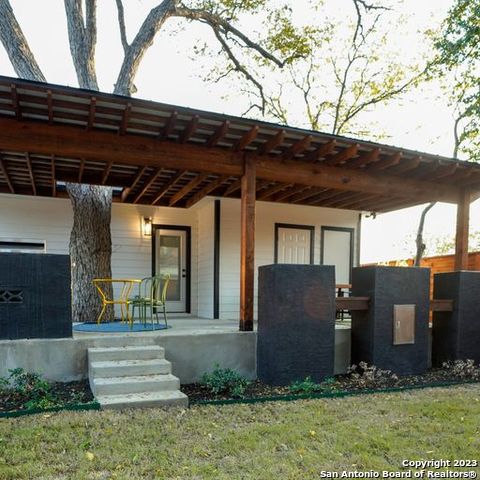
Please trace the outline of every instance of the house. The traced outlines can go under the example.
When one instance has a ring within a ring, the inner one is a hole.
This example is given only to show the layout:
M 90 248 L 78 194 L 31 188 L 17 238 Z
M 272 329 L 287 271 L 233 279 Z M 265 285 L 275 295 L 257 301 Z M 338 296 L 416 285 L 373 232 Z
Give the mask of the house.
M 458 203 L 456 267 L 461 269 L 466 261 L 468 229 L 468 206 L 480 190 L 480 165 L 385 145 L 237 117 L 73 88 L 0 77 L 0 249 L 11 251 L 38 251 L 67 254 L 73 213 L 64 186 L 71 181 L 112 186 L 115 195 L 112 213 L 113 277 L 141 278 L 153 274 L 171 273 L 172 279 L 167 310 L 203 318 L 240 319 L 240 330 L 251 330 L 255 313 L 255 268 L 273 262 L 335 264 L 337 284 L 349 284 L 351 267 L 358 264 L 361 212 L 385 212 L 432 201 Z

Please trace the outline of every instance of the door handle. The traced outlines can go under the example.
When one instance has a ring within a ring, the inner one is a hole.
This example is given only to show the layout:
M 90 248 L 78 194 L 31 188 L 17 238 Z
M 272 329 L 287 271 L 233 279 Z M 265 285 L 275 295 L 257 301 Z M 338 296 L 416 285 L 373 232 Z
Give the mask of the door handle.
M 184 267 L 182 270 L 182 278 L 186 278 L 186 270 Z

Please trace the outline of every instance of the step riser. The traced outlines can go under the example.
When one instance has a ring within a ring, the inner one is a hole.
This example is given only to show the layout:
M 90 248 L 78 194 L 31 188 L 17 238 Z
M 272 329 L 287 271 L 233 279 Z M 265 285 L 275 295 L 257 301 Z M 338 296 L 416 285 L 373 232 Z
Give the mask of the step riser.
M 118 383 L 104 384 L 99 384 L 94 377 L 93 384 L 94 395 L 114 395 L 149 392 L 156 392 L 176 390 L 180 389 L 180 381 L 176 378 L 161 380 L 134 382 L 125 382 L 123 381 Z
M 123 351 L 114 351 L 96 352 L 90 351 L 88 356 L 89 362 L 108 361 L 131 360 L 143 360 L 164 359 L 164 349 L 140 350 L 132 350 L 126 349 Z
M 146 375 L 171 374 L 171 366 L 168 362 L 164 364 L 152 365 L 143 365 L 115 366 L 91 367 L 91 371 L 94 377 L 118 377 L 133 376 Z
M 175 407 L 179 407 L 188 408 L 188 398 L 184 397 L 186 398 L 181 398 L 165 400 L 145 400 L 143 401 L 129 402 L 109 403 L 101 406 L 102 409 L 112 409 L 116 410 L 128 408 L 146 408 Z

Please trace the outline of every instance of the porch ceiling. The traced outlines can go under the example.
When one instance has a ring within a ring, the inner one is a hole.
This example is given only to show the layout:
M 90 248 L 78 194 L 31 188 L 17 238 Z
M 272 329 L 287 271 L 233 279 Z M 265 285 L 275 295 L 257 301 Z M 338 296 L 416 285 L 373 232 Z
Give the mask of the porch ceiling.
M 253 120 L 80 89 L 0 77 L 0 193 L 65 197 L 64 182 L 80 182 L 118 187 L 113 198 L 119 202 L 181 207 L 190 207 L 208 195 L 239 198 L 244 155 L 254 156 L 256 165 L 256 200 L 380 212 L 397 209 L 434 200 L 457 202 L 462 190 L 480 191 L 480 165 L 379 144 Z

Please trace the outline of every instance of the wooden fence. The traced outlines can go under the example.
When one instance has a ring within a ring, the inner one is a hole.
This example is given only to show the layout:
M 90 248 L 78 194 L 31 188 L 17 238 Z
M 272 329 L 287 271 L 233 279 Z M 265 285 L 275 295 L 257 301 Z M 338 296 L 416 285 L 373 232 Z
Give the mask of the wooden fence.
M 448 255 L 425 257 L 422 261 L 421 266 L 431 268 L 430 285 L 431 298 L 433 291 L 433 274 L 454 271 L 454 254 Z M 473 252 L 468 254 L 468 270 L 473 270 L 480 271 L 480 252 Z M 413 266 L 414 260 L 412 259 L 405 260 L 393 260 L 379 263 L 379 265 L 396 266 Z

